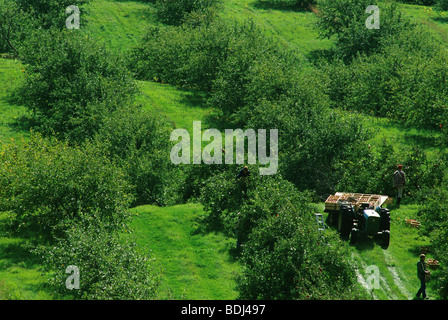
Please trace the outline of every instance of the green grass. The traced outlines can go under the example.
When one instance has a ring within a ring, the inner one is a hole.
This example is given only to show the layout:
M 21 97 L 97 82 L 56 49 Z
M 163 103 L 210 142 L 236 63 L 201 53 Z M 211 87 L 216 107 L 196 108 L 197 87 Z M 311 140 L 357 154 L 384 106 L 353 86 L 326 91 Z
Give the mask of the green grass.
M 441 135 L 440 131 L 428 129 L 420 129 L 409 127 L 387 118 L 382 118 L 370 116 L 363 116 L 365 127 L 373 132 L 374 136 L 369 142 L 373 145 L 379 145 L 386 140 L 394 144 L 395 149 L 405 147 L 417 147 L 426 152 L 429 160 L 434 160 L 440 156 L 440 153 L 448 153 L 448 148 L 441 148 L 439 144 L 440 143 Z
M 86 25 L 81 20 L 80 31 L 92 34 L 95 38 L 105 43 L 110 49 L 124 52 L 137 45 L 148 27 L 154 24 L 151 19 L 152 14 L 151 12 L 152 6 L 146 3 L 139 1 L 132 1 L 94 0 L 89 5 L 89 10 Z
M 428 27 L 429 32 L 433 34 L 437 39 L 448 46 L 448 12 L 438 12 L 430 7 L 429 6 L 409 5 L 401 4 L 403 10 L 407 16 L 411 18 L 414 22 L 420 23 Z
M 24 107 L 16 105 L 11 102 L 13 92 L 24 78 L 22 65 L 16 60 L 6 59 L 0 58 L 0 142 L 6 143 L 14 139 L 19 139 L 28 136 L 28 133 L 20 128 L 19 123 L 19 119 L 26 114 L 26 110 Z
M 188 204 L 164 208 L 147 205 L 135 208 L 131 211 L 135 214 L 131 225 L 134 230 L 133 235 L 140 248 L 149 251 L 155 259 L 155 266 L 162 271 L 162 279 L 161 290 L 165 292 L 168 298 L 193 300 L 200 299 L 222 300 L 235 299 L 237 294 L 235 290 L 235 277 L 241 269 L 237 261 L 236 263 L 230 253 L 235 245 L 235 239 L 227 237 L 219 233 L 204 230 L 201 220 L 204 214 L 200 204 Z
M 181 128 L 186 129 L 192 132 L 192 125 L 193 121 L 203 121 L 203 126 L 210 125 L 214 117 L 214 111 L 205 107 L 205 94 L 196 91 L 177 88 L 175 86 L 144 81 L 139 81 L 140 92 L 137 97 L 137 103 L 142 105 L 144 109 L 152 111 L 167 118 L 172 128 Z
M 317 20 L 315 14 L 310 11 L 302 11 L 284 10 L 273 8 L 263 4 L 257 0 L 229 0 L 224 2 L 224 9 L 221 16 L 228 21 L 243 21 L 248 19 L 253 20 L 256 24 L 262 28 L 267 35 L 272 36 L 279 40 L 281 44 L 297 52 L 297 55 L 305 60 L 310 60 L 321 51 L 329 49 L 334 44 L 331 40 L 319 38 L 315 25 Z
M 53 299 L 53 296 L 46 286 L 46 277 L 42 274 L 40 262 L 37 259 L 30 251 L 30 242 L 25 238 L 17 236 L 12 236 L 6 233 L 7 213 L 0 213 L 0 300 L 42 300 Z

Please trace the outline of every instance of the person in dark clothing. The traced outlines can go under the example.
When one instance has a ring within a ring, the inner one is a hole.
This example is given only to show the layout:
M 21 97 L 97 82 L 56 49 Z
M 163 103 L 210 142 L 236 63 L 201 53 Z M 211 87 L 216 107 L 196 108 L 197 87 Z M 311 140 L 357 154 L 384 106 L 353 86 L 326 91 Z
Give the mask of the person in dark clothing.
M 247 166 L 244 166 L 239 172 L 235 180 L 237 180 L 242 177 L 245 178 L 249 176 L 250 176 L 250 172 Z
M 417 264 L 417 275 L 420 281 L 420 288 L 416 295 L 417 299 L 418 297 L 419 299 L 421 294 L 424 300 L 426 297 L 426 277 L 430 272 L 430 271 L 426 269 L 426 265 L 425 260 L 426 258 L 424 254 L 420 254 L 420 260 Z
M 403 189 L 406 183 L 406 174 L 402 170 L 403 166 L 402 165 L 398 165 L 397 169 L 394 173 L 394 186 L 397 190 L 397 199 L 396 203 L 397 207 L 399 207 L 401 202 L 401 200 L 403 193 Z

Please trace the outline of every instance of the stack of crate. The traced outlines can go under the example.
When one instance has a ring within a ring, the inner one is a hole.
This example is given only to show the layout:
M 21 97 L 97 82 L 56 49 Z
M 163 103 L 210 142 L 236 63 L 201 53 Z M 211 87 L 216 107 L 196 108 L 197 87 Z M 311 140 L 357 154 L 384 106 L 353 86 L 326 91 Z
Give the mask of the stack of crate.
M 337 194 L 331 195 L 326 199 L 325 204 L 325 210 L 330 211 L 339 210 L 339 206 L 341 202 L 351 202 L 354 206 L 356 210 L 361 206 L 366 204 L 370 207 L 376 208 L 376 207 L 381 205 L 381 196 L 379 195 L 366 194 L 356 193 L 342 193 L 338 192 Z

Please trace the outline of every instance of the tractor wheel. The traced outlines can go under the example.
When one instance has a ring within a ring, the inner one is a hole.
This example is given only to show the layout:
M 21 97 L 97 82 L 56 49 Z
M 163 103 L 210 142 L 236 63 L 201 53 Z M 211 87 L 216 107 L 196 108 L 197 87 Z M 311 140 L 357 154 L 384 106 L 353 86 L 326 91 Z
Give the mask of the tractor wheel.
M 390 213 L 388 209 L 382 208 L 381 209 L 380 213 L 381 219 L 381 229 L 384 230 L 390 230 Z
M 353 224 L 353 218 L 351 210 L 351 208 L 344 208 L 339 212 L 338 221 L 338 231 L 342 237 L 343 237 L 347 238 L 350 234 Z
M 358 229 L 353 228 L 350 235 L 350 244 L 354 244 L 358 241 L 359 231 Z
M 388 249 L 390 242 L 390 234 L 389 230 L 384 230 L 382 234 L 382 245 L 381 245 L 383 249 Z

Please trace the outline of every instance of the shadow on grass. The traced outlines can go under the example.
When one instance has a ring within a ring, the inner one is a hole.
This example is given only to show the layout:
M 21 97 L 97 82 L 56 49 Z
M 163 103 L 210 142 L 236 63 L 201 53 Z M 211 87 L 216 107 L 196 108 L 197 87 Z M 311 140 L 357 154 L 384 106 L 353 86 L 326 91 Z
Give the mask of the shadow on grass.
M 12 241 L 0 244 L 0 270 L 5 270 L 11 267 L 16 266 L 28 269 L 34 268 L 35 266 L 40 264 L 38 257 L 31 252 L 31 247 L 25 241 L 18 239 L 9 239 Z
M 180 101 L 183 104 L 188 107 L 198 107 L 202 108 L 207 109 L 206 100 L 207 102 L 207 94 L 203 92 L 190 89 L 185 89 L 180 87 L 176 87 L 178 91 L 182 91 L 182 97 Z
M 330 64 L 334 62 L 339 56 L 336 50 L 337 49 L 317 49 L 310 51 L 307 55 L 306 53 L 306 58 L 316 66 L 319 66 L 320 63 L 328 63 Z
M 303 5 L 295 3 L 298 1 L 292 1 L 286 2 L 270 0 L 257 0 L 252 6 L 258 9 L 267 10 L 271 9 L 276 10 L 287 12 L 304 12 L 311 11 L 310 6 L 308 5 Z
M 436 148 L 440 147 L 440 138 L 437 137 L 440 133 L 439 131 L 430 129 L 421 129 L 407 125 L 398 121 L 391 120 L 384 122 L 380 123 L 379 125 L 386 129 L 397 129 L 401 132 L 404 133 L 403 137 L 406 144 L 409 145 L 418 146 L 423 149 L 432 148 Z
M 440 17 L 432 17 L 431 19 L 436 22 L 445 24 L 448 23 L 448 17 L 444 17 L 438 16 Z

